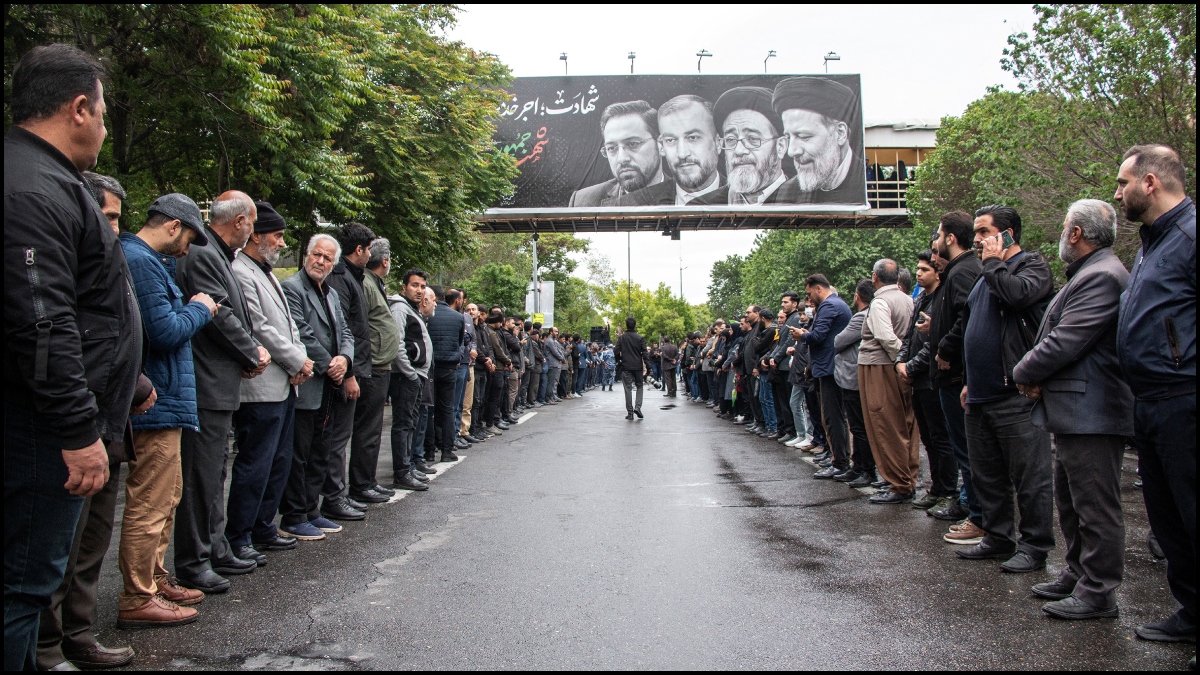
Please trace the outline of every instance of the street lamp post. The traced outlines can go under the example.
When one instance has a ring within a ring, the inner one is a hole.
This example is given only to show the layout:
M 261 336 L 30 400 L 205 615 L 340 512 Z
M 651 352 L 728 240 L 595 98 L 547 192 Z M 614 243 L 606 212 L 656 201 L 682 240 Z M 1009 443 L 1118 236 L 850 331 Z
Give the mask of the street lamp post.
M 567 62 L 568 60 L 568 56 L 566 52 L 561 52 L 559 58 L 564 64 L 564 75 L 568 75 L 568 66 Z
M 539 234 L 535 232 L 532 236 L 532 262 L 533 266 L 532 273 L 532 281 L 533 311 L 535 314 L 541 312 L 540 301 L 540 285 L 538 275 L 537 242 L 539 238 Z
M 714 56 L 705 49 L 700 49 L 696 54 L 698 58 L 697 67 L 697 72 L 700 73 L 701 71 L 701 62 L 704 57 L 709 57 Z
M 833 51 L 831 51 L 825 55 L 824 60 L 824 64 L 826 73 L 828 73 L 828 65 L 829 61 L 840 61 L 841 57 Z
M 769 59 L 776 56 L 776 50 L 769 50 L 768 54 L 764 60 L 764 74 L 768 73 L 767 67 L 767 63 Z
M 630 73 L 633 74 L 634 72 L 634 61 L 636 57 L 636 52 L 630 51 L 627 58 L 629 59 L 630 63 Z

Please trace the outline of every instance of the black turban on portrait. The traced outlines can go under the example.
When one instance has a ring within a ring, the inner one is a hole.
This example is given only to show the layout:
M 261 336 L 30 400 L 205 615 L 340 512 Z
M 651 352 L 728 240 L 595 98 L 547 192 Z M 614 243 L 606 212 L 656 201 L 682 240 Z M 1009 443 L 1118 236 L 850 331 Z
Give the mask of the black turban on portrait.
M 765 116 L 775 128 L 777 134 L 782 134 L 783 128 L 780 116 L 772 105 L 773 97 L 771 90 L 761 87 L 743 86 L 733 88 L 725 92 L 719 97 L 714 105 L 713 114 L 718 133 L 722 133 L 725 120 L 732 112 L 745 109 L 758 112 Z
M 859 104 L 858 97 L 852 89 L 831 79 L 822 77 L 792 77 L 780 81 L 775 88 L 772 101 L 773 109 L 781 115 L 786 110 L 801 109 L 819 113 L 832 120 L 843 122 L 847 125 L 852 145 L 857 152 L 862 146 L 854 141 L 861 138 L 862 126 L 859 116 Z

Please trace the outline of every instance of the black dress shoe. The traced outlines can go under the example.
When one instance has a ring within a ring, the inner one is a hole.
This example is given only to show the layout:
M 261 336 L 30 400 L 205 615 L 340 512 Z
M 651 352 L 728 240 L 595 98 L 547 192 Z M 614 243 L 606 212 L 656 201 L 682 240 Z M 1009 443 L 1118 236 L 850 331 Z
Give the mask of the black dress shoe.
M 871 487 L 879 489 L 891 486 L 886 480 L 881 479 L 871 483 Z
M 238 558 L 244 560 L 253 560 L 259 567 L 267 565 L 267 557 L 250 545 L 247 545 L 238 547 L 233 550 L 233 554 Z
M 376 483 L 372 488 L 373 490 L 390 498 L 395 495 L 395 491 L 385 487 Z
M 859 478 L 863 474 L 851 468 L 844 471 L 833 476 L 833 480 L 845 483 L 849 483 Z
M 441 456 L 441 462 L 455 462 L 459 460 L 459 457 L 452 451 L 442 451 Z
M 254 560 L 247 560 L 232 556 L 223 560 L 216 560 L 212 561 L 212 568 L 214 572 L 220 575 L 236 575 L 252 573 L 257 567 L 257 562 Z
M 389 500 L 389 496 L 382 494 L 371 488 L 361 491 L 354 491 L 349 494 L 356 501 L 368 504 L 382 503 Z
M 1119 608 L 1115 605 L 1109 608 L 1097 607 L 1072 596 L 1053 602 L 1046 603 L 1042 607 L 1042 611 L 1055 618 L 1067 620 L 1076 620 L 1106 618 L 1116 618 L 1119 614 Z
M 478 442 L 478 440 L 469 434 L 464 435 L 459 435 L 457 439 L 469 444 L 473 444 Z
M 1135 628 L 1135 633 L 1140 639 L 1159 642 L 1183 642 L 1196 643 L 1196 626 L 1180 616 L 1181 610 L 1165 620 L 1160 622 L 1144 624 Z
M 632 412 L 628 412 L 626 416 L 625 417 L 626 420 L 634 420 L 635 418 L 634 414 Z
M 824 468 L 830 468 L 833 464 L 833 458 L 827 458 L 816 462 L 817 466 Z
M 1057 580 L 1052 582 L 1039 583 L 1031 587 L 1031 592 L 1036 596 L 1051 600 L 1061 600 L 1071 596 L 1075 586 L 1075 582 L 1066 583 L 1061 580 Z
M 428 484 L 430 480 L 427 474 L 421 471 L 414 466 L 410 471 L 409 474 L 410 475 L 417 480 L 423 483 Z
M 256 550 L 263 551 L 275 551 L 290 550 L 294 548 L 298 545 L 298 540 L 294 538 L 284 538 L 276 535 L 271 538 L 253 541 L 253 545 Z
M 968 548 L 957 550 L 956 553 L 960 558 L 971 560 L 1000 559 L 1010 558 L 1014 552 L 1012 549 L 1002 549 L 992 545 L 982 542 Z
M 495 424 L 495 427 L 503 431 L 510 429 L 511 425 L 506 422 L 502 420 Z
M 324 504 L 320 510 L 320 514 L 326 518 L 333 520 L 356 521 L 365 519 L 366 514 L 362 511 L 351 507 L 345 503 L 336 503 L 332 504 Z
M 768 440 L 775 440 L 780 438 L 781 436 L 780 432 L 776 431 L 774 432 L 770 432 L 762 437 Z
M 640 409 L 636 409 L 635 408 L 634 413 L 638 419 L 644 419 L 644 417 Z
M 874 479 L 874 476 L 870 473 L 863 473 L 853 480 L 847 483 L 847 486 L 851 488 L 865 488 L 870 486 Z
M 128 664 L 134 659 L 134 651 L 131 647 L 107 648 L 97 642 L 82 650 L 69 650 L 64 646 L 62 651 L 64 657 L 78 669 L 83 670 L 91 670 L 117 668 Z
M 1000 565 L 1001 570 L 1008 573 L 1026 573 L 1044 569 L 1046 566 L 1046 561 L 1044 557 L 1038 558 L 1025 551 L 1018 551 L 1009 559 Z
M 813 474 L 813 479 L 831 479 L 838 474 L 843 472 L 845 470 L 831 466 Z
M 344 504 L 352 509 L 362 511 L 366 509 L 366 504 L 359 501 L 350 497 L 344 498 Z
M 394 478 L 394 482 L 393 487 L 399 490 L 418 491 L 424 491 L 428 490 L 428 486 L 415 478 L 409 473 L 406 473 Z
M 454 448 L 461 451 L 470 449 L 471 444 L 467 441 L 460 438 L 455 440 L 454 444 Z
M 223 593 L 229 590 L 231 584 L 228 580 L 211 570 L 206 570 L 195 577 L 188 577 L 177 574 L 177 582 L 184 587 L 202 591 L 207 594 L 216 594 Z
M 903 494 L 890 491 L 869 497 L 869 502 L 873 504 L 899 504 L 911 502 L 913 498 L 912 493 Z
M 437 474 L 438 470 L 430 466 L 424 462 L 419 462 L 414 465 L 414 468 L 424 474 L 428 475 Z

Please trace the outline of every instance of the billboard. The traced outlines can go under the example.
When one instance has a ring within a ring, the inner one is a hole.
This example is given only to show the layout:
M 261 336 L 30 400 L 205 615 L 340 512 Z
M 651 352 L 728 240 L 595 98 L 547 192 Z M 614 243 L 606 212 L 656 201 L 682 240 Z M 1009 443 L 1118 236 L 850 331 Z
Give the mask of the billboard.
M 516 78 L 509 101 L 501 108 L 495 140 L 500 150 L 515 157 L 521 172 L 513 195 L 488 212 L 499 216 L 510 210 L 568 217 L 585 213 L 659 213 L 834 211 L 867 208 L 860 79 L 858 75 L 632 75 L 595 77 L 579 76 Z

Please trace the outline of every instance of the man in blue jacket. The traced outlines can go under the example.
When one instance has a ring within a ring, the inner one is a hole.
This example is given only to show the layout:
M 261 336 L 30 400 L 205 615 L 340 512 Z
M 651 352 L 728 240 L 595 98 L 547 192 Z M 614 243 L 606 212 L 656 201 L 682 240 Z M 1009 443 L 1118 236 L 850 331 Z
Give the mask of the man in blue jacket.
M 172 534 L 174 514 L 183 490 L 180 453 L 182 429 L 199 430 L 191 342 L 193 335 L 210 322 L 218 307 L 206 293 L 197 293 L 187 303 L 173 279 L 177 258 L 186 256 L 190 245 L 207 245 L 200 210 L 190 198 L 176 192 L 158 198 L 148 208 L 148 220 L 136 235 L 124 232 L 120 237 L 131 274 L 148 343 L 144 370 L 158 393 L 156 405 L 145 415 L 132 417 L 135 457 L 130 463 L 118 558 L 125 588 L 118 598 L 118 627 L 127 628 L 178 625 L 195 621 L 197 611 L 188 606 L 203 601 L 202 591 L 182 588 L 164 568 L 164 555 Z
M 1128 220 L 1142 223 L 1139 233 L 1142 244 L 1121 301 L 1117 341 L 1120 366 L 1135 396 L 1135 436 L 1144 496 L 1151 528 L 1167 558 L 1167 577 L 1171 592 L 1183 607 L 1169 619 L 1137 627 L 1136 634 L 1145 640 L 1196 642 L 1196 312 L 1195 203 L 1185 195 L 1185 170 L 1178 154 L 1166 145 L 1138 145 L 1126 152 L 1118 174 L 1115 198 Z
M 846 471 L 849 467 L 849 445 L 847 429 L 842 410 L 841 391 L 834 378 L 834 358 L 836 354 L 835 338 L 849 324 L 852 314 L 849 307 L 833 290 L 827 278 L 821 274 L 812 274 L 805 280 L 807 296 L 816 306 L 811 329 L 792 327 L 790 331 L 793 338 L 809 346 L 811 376 L 817 380 L 821 407 L 821 417 L 833 463 L 822 472 L 818 472 L 817 477 L 826 478 Z

